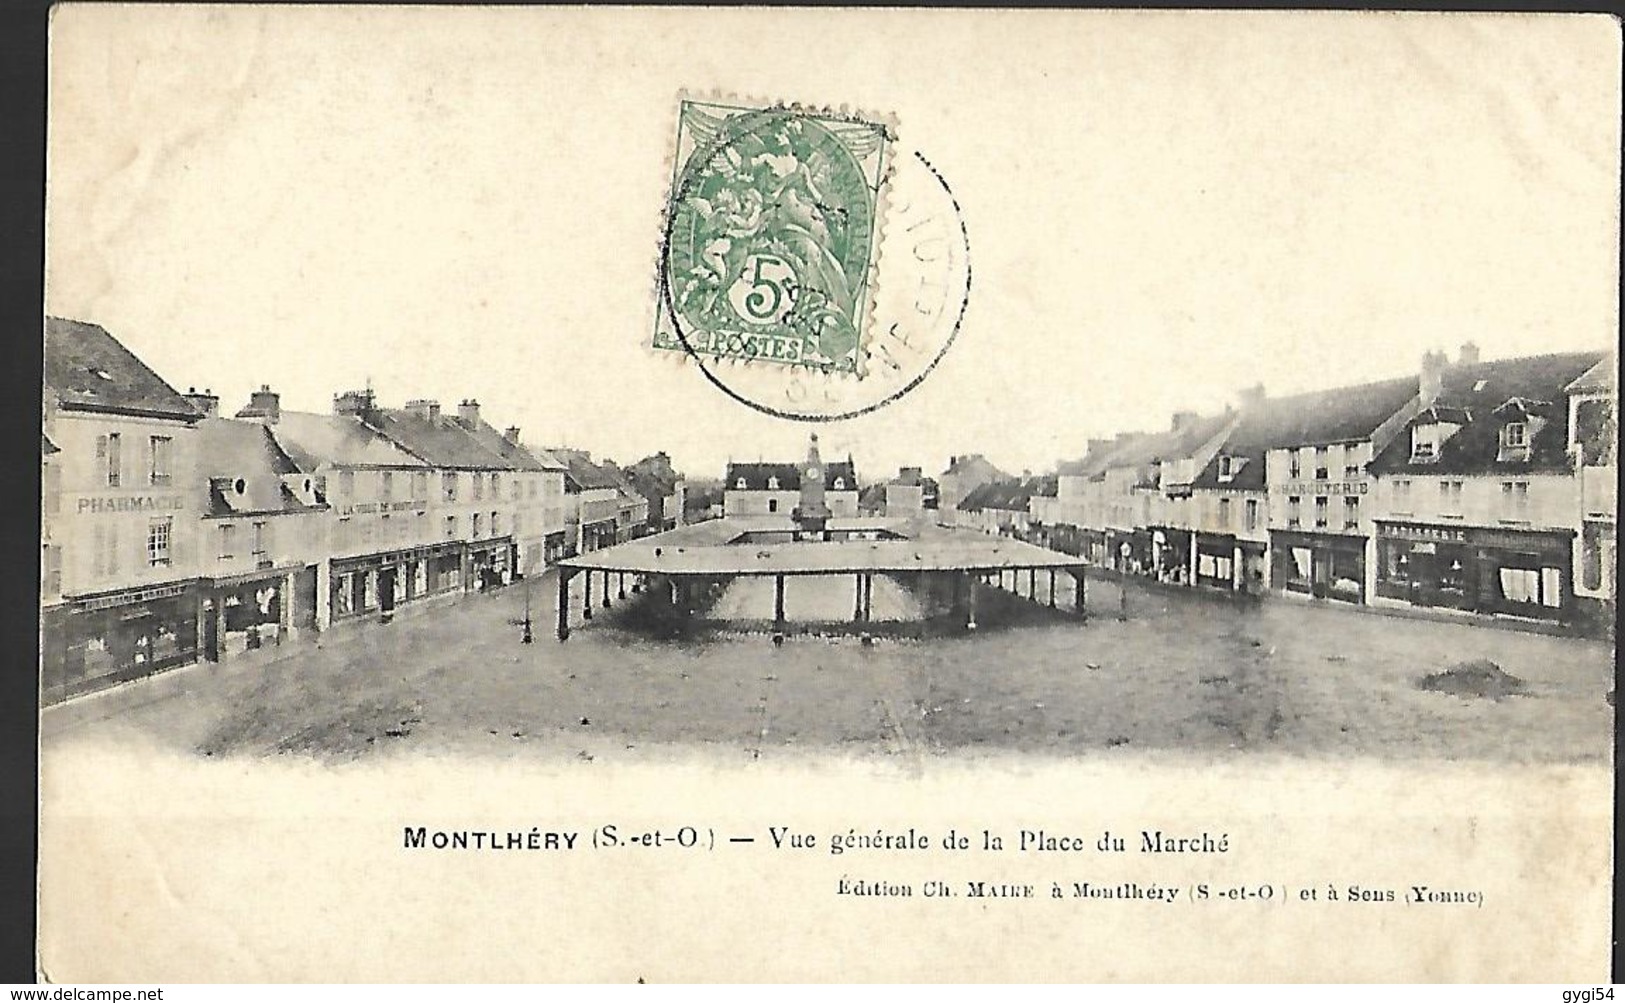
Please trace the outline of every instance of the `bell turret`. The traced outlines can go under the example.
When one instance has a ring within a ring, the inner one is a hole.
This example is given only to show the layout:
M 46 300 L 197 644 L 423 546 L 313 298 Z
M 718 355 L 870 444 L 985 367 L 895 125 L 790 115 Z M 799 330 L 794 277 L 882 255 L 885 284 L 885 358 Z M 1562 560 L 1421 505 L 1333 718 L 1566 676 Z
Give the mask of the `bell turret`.
M 800 472 L 800 499 L 793 515 L 799 529 L 806 533 L 822 535 L 831 514 L 825 500 L 826 471 L 820 457 L 816 432 L 810 436 L 808 453 Z

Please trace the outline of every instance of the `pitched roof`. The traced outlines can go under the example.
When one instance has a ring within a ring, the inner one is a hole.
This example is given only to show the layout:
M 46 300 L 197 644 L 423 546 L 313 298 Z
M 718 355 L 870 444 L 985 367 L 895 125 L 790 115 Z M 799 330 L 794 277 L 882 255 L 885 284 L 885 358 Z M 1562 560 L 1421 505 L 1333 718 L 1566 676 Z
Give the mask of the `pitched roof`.
M 480 446 L 504 460 L 512 469 L 531 472 L 564 469 L 563 462 L 545 453 L 537 453 L 508 438 L 501 432 L 482 419 L 467 420 L 459 416 L 448 416 L 441 419 L 451 421 L 477 442 Z
M 269 428 L 278 445 L 304 471 L 313 471 L 324 464 L 340 466 L 367 466 L 405 468 L 428 468 L 428 463 L 404 450 L 354 416 L 320 414 L 284 410 Z
M 1259 491 L 1264 489 L 1265 454 L 1273 449 L 1355 442 L 1368 438 L 1384 423 L 1415 400 L 1419 381 L 1414 377 L 1405 377 L 1263 400 L 1245 409 L 1215 456 L 1192 481 L 1193 488 Z M 1224 457 L 1231 458 L 1233 477 L 1221 481 L 1219 474 Z
M 986 459 L 984 455 L 979 454 L 963 454 L 952 457 L 949 465 L 940 477 L 961 476 L 979 477 L 984 480 L 998 480 L 1010 477 Z
M 1611 353 L 1602 359 L 1566 387 L 1566 391 L 1571 394 L 1612 392 L 1617 384 L 1614 369 L 1614 359 Z
M 481 443 L 455 417 L 440 415 L 432 417 L 405 409 L 375 408 L 368 412 L 367 419 L 372 427 L 406 450 L 438 468 L 485 471 L 495 471 L 515 469 L 507 460 Z
M 61 408 L 191 420 L 202 415 L 179 393 L 99 325 L 54 317 L 47 318 L 44 360 L 44 390 Z
M 1118 441 L 1097 463 L 1100 475 L 1107 470 L 1128 468 L 1146 471 L 1157 462 L 1170 462 L 1188 458 L 1225 429 L 1237 417 L 1232 413 L 1224 412 L 1208 416 L 1194 416 L 1177 427 L 1161 432 L 1128 434 Z M 1140 480 L 1143 486 L 1153 485 L 1145 476 Z
M 957 509 L 973 512 L 989 509 L 1012 511 L 1027 511 L 1031 496 L 1042 494 L 1046 481 L 1054 479 L 1047 477 L 1031 477 L 1027 478 L 1007 478 L 993 481 L 980 485 L 967 494 L 958 504 Z
M 198 422 L 198 471 L 210 481 L 210 514 L 217 515 L 245 512 L 297 511 L 307 508 L 287 488 L 281 479 L 283 475 L 300 472 L 298 465 L 280 446 L 267 426 L 257 421 L 209 417 Z M 235 488 L 240 480 L 243 489 L 240 493 Z
M 606 471 L 591 461 L 590 456 L 586 451 L 566 448 L 550 447 L 547 451 L 564 464 L 566 477 L 566 489 L 572 493 L 578 493 L 583 490 L 612 489 L 619 490 L 619 482 Z
M 1596 351 L 1523 357 L 1447 368 L 1436 405 L 1445 412 L 1442 417 L 1466 421 L 1439 446 L 1435 461 L 1412 462 L 1412 440 L 1410 435 L 1399 435 L 1372 461 L 1371 468 L 1380 472 L 1457 473 L 1513 473 L 1567 469 L 1568 409 L 1564 396 L 1566 388 L 1604 358 L 1604 353 Z M 1522 421 L 1531 416 L 1541 419 L 1530 440 L 1526 458 L 1500 459 L 1500 430 L 1509 422 Z M 1407 428 L 1435 419 L 1419 415 Z
M 777 491 L 798 491 L 801 485 L 801 465 L 793 463 L 731 463 L 727 464 L 727 471 L 724 486 L 725 490 L 740 490 L 737 485 L 741 477 L 745 482 L 744 490 L 774 490 L 768 487 L 770 478 L 777 477 Z M 837 490 L 854 491 L 860 488 L 851 460 L 824 463 L 825 491 Z M 838 490 L 834 484 L 839 479 L 845 485 Z

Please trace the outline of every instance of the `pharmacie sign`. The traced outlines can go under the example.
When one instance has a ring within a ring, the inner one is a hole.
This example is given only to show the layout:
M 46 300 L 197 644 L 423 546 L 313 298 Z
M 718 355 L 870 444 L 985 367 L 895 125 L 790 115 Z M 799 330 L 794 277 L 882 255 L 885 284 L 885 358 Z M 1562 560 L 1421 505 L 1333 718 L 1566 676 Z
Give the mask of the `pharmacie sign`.
M 135 512 L 158 512 L 177 511 L 185 508 L 184 497 L 177 495 L 120 496 L 86 496 L 78 498 L 75 511 L 80 514 L 101 514 Z

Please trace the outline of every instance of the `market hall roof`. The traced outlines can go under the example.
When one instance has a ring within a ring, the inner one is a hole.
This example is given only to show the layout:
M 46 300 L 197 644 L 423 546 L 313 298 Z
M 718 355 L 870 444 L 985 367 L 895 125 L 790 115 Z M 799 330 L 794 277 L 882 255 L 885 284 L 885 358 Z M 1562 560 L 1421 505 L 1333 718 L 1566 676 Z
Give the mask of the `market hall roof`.
M 312 472 L 324 465 L 336 466 L 428 469 L 428 463 L 406 451 L 353 415 L 335 415 L 283 410 L 269 427 L 279 446 L 303 471 Z
M 794 463 L 761 462 L 747 463 L 729 462 L 726 476 L 724 490 L 769 490 L 798 491 L 801 485 L 801 465 Z M 824 481 L 826 491 L 840 490 L 851 491 L 859 489 L 852 460 L 848 460 L 824 463 Z M 772 478 L 777 478 L 777 487 L 772 489 L 769 485 Z M 738 485 L 742 478 L 745 484 L 742 488 Z
M 711 576 L 784 574 L 789 575 L 839 574 L 861 572 L 966 570 L 985 571 L 1014 568 L 1085 568 L 1089 563 L 1084 559 L 1012 539 L 990 536 L 978 531 L 938 530 L 917 538 L 864 541 L 725 544 L 692 544 L 672 535 L 674 530 L 564 559 L 561 563 L 565 568 L 659 574 Z
M 100 325 L 50 316 L 46 324 L 43 384 L 47 396 L 63 409 L 102 412 L 195 421 L 202 416 L 195 407 Z
M 1436 404 L 1449 411 L 1457 430 L 1438 445 L 1435 459 L 1423 460 L 1413 458 L 1411 435 L 1401 433 L 1372 461 L 1371 469 L 1385 473 L 1411 472 L 1420 474 L 1561 472 L 1569 469 L 1567 388 L 1607 357 L 1600 351 L 1521 357 L 1446 368 Z M 1533 417 L 1539 422 L 1530 428 L 1527 448 L 1510 457 L 1502 451 L 1501 430 L 1509 422 L 1525 421 Z M 1418 418 L 1409 423 L 1407 430 L 1428 419 Z

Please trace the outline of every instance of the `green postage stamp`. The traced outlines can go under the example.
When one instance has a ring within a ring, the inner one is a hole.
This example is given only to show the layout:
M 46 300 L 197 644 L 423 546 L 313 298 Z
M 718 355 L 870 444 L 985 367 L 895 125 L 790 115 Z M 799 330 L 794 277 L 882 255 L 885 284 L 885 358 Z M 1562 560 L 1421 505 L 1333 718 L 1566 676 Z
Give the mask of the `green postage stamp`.
M 893 134 L 886 125 L 836 113 L 788 107 L 744 107 L 684 99 L 680 107 L 673 181 L 660 259 L 661 295 L 653 341 L 654 348 L 861 376 L 865 327 L 871 303 L 871 274 L 879 246 L 881 202 Z

